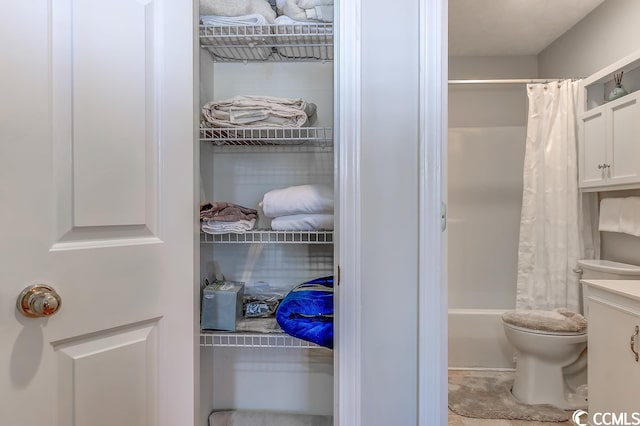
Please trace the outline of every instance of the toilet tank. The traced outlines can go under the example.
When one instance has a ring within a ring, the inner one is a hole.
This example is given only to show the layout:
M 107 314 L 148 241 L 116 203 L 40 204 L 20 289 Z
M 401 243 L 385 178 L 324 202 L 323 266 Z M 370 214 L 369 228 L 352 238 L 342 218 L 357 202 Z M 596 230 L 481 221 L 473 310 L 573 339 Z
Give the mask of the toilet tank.
M 604 260 L 577 260 L 581 280 L 595 279 L 608 280 L 640 280 L 640 266 Z M 581 285 L 582 297 L 582 312 L 584 316 L 588 318 L 588 305 L 587 301 L 588 293 L 587 287 Z

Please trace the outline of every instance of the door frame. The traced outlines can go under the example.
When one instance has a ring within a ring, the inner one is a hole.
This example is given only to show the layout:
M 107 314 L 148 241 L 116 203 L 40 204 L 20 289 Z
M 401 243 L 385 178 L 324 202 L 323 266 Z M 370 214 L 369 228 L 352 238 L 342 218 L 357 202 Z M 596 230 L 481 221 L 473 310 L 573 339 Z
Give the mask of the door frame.
M 419 127 L 419 198 L 418 319 L 417 412 L 418 426 L 446 425 L 448 420 L 447 397 L 448 338 L 447 333 L 448 304 L 447 300 L 446 251 L 446 234 L 441 229 L 442 206 L 446 205 L 447 93 L 447 0 L 419 0 L 420 49 L 419 54 L 420 71 L 417 86 L 420 107 L 417 119 Z M 336 256 L 338 260 L 338 280 L 350 285 L 340 285 L 337 310 L 339 325 L 337 332 L 335 400 L 335 424 L 341 426 L 362 426 L 361 363 L 363 358 L 361 336 L 361 284 L 360 173 L 361 131 L 362 125 L 361 70 L 362 0 L 338 1 L 335 73 L 335 124 L 338 143 L 337 168 L 339 183 L 337 202 L 338 206 L 338 243 Z

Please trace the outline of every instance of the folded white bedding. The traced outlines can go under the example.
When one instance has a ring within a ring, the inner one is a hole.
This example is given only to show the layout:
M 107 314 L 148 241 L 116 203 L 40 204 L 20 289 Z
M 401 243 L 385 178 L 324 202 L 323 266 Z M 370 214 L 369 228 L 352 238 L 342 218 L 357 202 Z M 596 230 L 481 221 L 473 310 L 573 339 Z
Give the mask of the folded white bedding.
M 263 15 L 252 14 L 233 17 L 214 15 L 205 15 L 200 18 L 201 24 L 206 27 L 200 27 L 200 43 L 205 46 L 217 57 L 225 59 L 246 60 L 256 60 L 260 61 L 267 60 L 272 54 L 271 46 L 264 46 L 264 34 L 270 34 L 269 22 Z
M 291 215 L 306 214 L 333 213 L 334 204 L 333 201 L 333 189 L 327 185 L 317 184 L 307 184 L 271 190 L 264 195 L 262 200 L 259 204 L 262 209 L 265 216 L 272 218 Z
M 200 15 L 239 16 L 258 14 L 264 16 L 269 23 L 273 23 L 276 17 L 276 13 L 271 6 L 268 1 L 264 0 L 200 0 Z
M 328 230 L 332 230 L 334 226 L 334 214 L 300 214 L 298 215 L 294 215 L 280 216 L 273 219 L 271 223 L 271 228 L 276 231 L 305 231 Z
M 262 96 L 237 96 L 226 100 L 207 102 L 202 109 L 204 120 L 214 127 L 282 127 L 287 128 L 304 126 L 309 124 L 309 119 L 316 113 L 316 105 L 303 100 Z
M 203 232 L 211 234 L 225 234 L 230 233 L 241 234 L 251 230 L 254 228 L 256 220 L 252 219 L 250 220 L 241 220 L 233 222 L 207 221 L 202 223 L 201 227 Z

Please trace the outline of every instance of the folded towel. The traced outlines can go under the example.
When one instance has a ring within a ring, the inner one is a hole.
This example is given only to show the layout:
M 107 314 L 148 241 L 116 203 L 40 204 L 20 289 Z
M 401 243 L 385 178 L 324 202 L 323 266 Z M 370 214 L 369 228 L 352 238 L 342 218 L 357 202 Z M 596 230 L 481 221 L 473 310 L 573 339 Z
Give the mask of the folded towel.
M 225 234 L 229 233 L 240 234 L 244 233 L 253 229 L 255 225 L 256 219 L 252 219 L 250 220 L 242 220 L 231 222 L 207 221 L 203 222 L 201 227 L 203 232 L 211 234 Z
M 200 15 L 238 16 L 257 14 L 264 16 L 269 23 L 273 23 L 277 15 L 267 0 L 200 0 Z
M 298 21 L 307 21 L 311 20 L 314 21 L 333 22 L 333 5 L 318 5 L 307 7 L 301 7 L 296 0 L 276 0 L 277 9 L 280 15 L 286 15 Z M 308 6 L 308 3 L 302 3 Z
M 305 231 L 328 230 L 332 230 L 334 226 L 334 214 L 301 214 L 299 215 L 294 215 L 280 216 L 273 219 L 271 223 L 271 229 L 278 231 Z
M 606 198 L 601 201 L 600 208 L 599 225 L 598 229 L 601 231 L 625 233 L 631 235 L 640 236 L 640 197 L 627 197 L 625 198 Z
M 202 25 L 213 26 L 230 26 L 253 25 L 251 26 L 260 25 L 268 25 L 269 23 L 263 15 L 257 14 L 249 14 L 251 15 L 234 16 L 206 15 L 200 17 L 200 21 Z M 268 26 L 265 31 L 268 33 Z
M 226 100 L 207 102 L 202 109 L 204 121 L 214 127 L 301 127 L 309 124 L 310 117 L 314 116 L 317 108 L 315 104 L 306 102 L 302 99 L 294 99 L 260 96 L 237 96 Z
M 300 7 L 305 9 L 310 8 L 312 8 L 318 6 L 323 6 L 332 5 L 334 4 L 334 0 L 296 0 L 296 4 Z
M 212 203 L 205 203 L 200 206 L 200 221 L 235 222 L 233 221 L 257 219 L 257 210 L 252 209 L 228 202 L 214 202 Z
M 272 218 L 282 216 L 302 214 L 333 213 L 334 204 L 332 188 L 327 185 L 315 184 L 308 184 L 272 190 L 266 193 L 259 204 L 262 209 L 265 216 Z

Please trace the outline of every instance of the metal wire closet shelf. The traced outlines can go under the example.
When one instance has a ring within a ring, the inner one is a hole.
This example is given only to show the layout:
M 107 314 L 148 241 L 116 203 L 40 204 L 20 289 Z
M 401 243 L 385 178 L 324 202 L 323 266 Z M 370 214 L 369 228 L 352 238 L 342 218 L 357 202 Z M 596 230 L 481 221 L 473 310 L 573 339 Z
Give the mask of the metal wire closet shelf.
M 333 23 L 305 23 L 304 24 L 286 25 L 271 24 L 267 25 L 253 25 L 219 26 L 199 25 L 201 47 L 209 51 L 215 61 L 222 62 L 254 62 L 277 61 L 285 62 L 294 61 L 333 61 Z
M 333 231 L 329 230 L 321 231 L 284 231 L 262 230 L 254 230 L 239 234 L 211 234 L 200 232 L 200 243 L 258 243 L 262 244 L 277 243 L 302 244 L 333 244 Z
M 333 129 L 324 127 L 277 128 L 222 128 L 200 127 L 200 140 L 211 143 L 216 146 L 255 146 L 292 145 L 318 146 L 322 147 L 331 146 L 333 141 Z
M 282 333 L 275 334 L 241 333 L 200 333 L 200 347 L 220 346 L 229 347 L 259 347 L 282 348 L 319 349 L 324 349 L 323 347 L 311 342 L 304 341 Z

